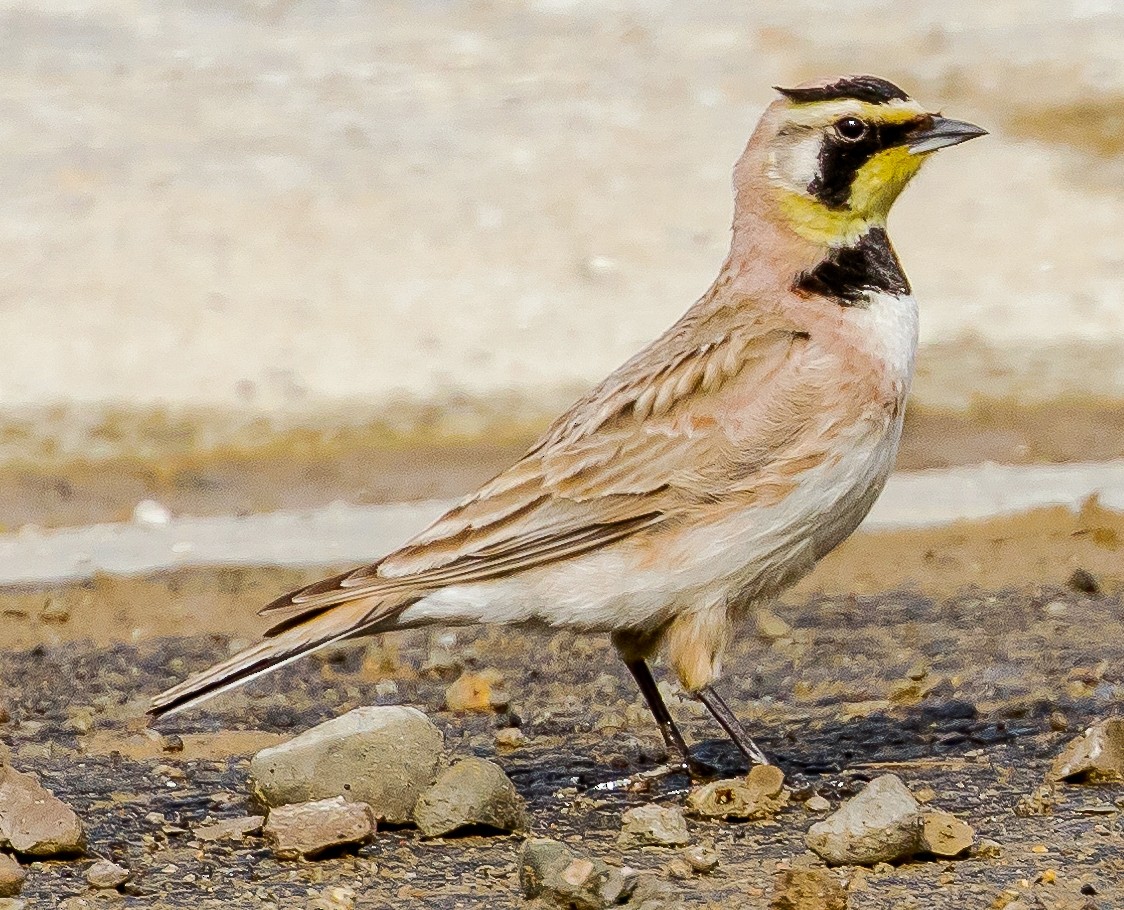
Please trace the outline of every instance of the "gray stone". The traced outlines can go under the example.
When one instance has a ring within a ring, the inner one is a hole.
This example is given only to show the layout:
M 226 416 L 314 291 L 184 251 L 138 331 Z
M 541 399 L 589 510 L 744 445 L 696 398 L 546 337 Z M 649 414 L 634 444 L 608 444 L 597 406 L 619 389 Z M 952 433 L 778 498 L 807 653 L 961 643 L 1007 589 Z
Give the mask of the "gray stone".
M 846 802 L 832 815 L 811 827 L 806 837 L 807 846 L 830 864 L 855 864 L 870 865 L 904 859 L 919 851 L 922 819 L 919 803 L 896 775 L 883 775 L 870 782 L 858 795 Z
M 525 897 L 541 899 L 545 904 L 569 910 L 603 910 L 620 902 L 625 893 L 626 881 L 620 870 L 609 866 L 600 860 L 577 855 L 564 844 L 550 839 L 529 839 L 524 846 L 520 866 L 520 879 Z
M 130 876 L 129 869 L 105 859 L 101 859 L 94 863 L 86 872 L 86 881 L 95 889 L 114 889 L 125 883 Z
M 84 845 L 84 831 L 80 820 L 72 809 L 41 786 L 34 775 L 17 771 L 9 767 L 0 768 L 0 846 L 10 845 L 16 853 L 40 857 L 76 854 L 82 852 Z
M 254 794 L 267 806 L 274 807 L 340 796 L 369 805 L 377 818 L 397 825 L 409 822 L 419 794 L 433 782 L 444 743 L 440 731 L 421 711 L 406 706 L 376 706 L 359 708 L 309 730 L 287 742 L 262 750 L 251 760 L 250 773 Z
M 1049 779 L 1054 781 L 1119 782 L 1124 779 L 1124 718 L 1112 717 L 1091 726 L 1080 735 L 1068 743 L 1051 767 Z
M 26 872 L 10 854 L 0 853 L 0 898 L 14 897 L 19 894 L 26 878 Z
M 414 821 L 426 837 L 439 837 L 470 826 L 479 826 L 506 832 L 526 829 L 526 818 L 524 802 L 499 764 L 477 758 L 465 758 L 441 773 L 431 787 L 422 794 L 415 807 Z
M 349 803 L 339 796 L 329 799 L 282 806 L 271 810 L 263 830 L 265 835 L 274 845 L 274 854 L 282 859 L 291 859 L 313 857 L 335 847 L 368 842 L 376 831 L 376 823 L 370 807 L 364 803 Z
M 622 829 L 617 842 L 623 848 L 642 846 L 654 846 L 667 847 L 684 846 L 690 842 L 690 836 L 682 809 L 675 807 L 665 807 L 654 804 L 649 804 L 629 809 L 622 815 Z

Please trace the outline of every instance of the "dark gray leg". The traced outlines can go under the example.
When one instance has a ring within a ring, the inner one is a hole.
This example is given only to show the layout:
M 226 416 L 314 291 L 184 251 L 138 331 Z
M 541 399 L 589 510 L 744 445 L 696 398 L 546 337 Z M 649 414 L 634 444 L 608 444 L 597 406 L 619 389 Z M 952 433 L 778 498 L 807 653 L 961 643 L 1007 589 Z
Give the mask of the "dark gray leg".
M 626 666 L 634 678 L 654 717 L 670 753 L 677 754 L 684 764 L 690 765 L 689 750 L 683 737 L 674 722 L 659 692 L 657 685 L 645 660 L 624 660 Z
M 768 765 L 769 761 L 760 748 L 755 744 L 733 712 L 712 686 L 706 686 L 695 695 L 706 707 L 726 732 L 735 745 L 752 764 Z

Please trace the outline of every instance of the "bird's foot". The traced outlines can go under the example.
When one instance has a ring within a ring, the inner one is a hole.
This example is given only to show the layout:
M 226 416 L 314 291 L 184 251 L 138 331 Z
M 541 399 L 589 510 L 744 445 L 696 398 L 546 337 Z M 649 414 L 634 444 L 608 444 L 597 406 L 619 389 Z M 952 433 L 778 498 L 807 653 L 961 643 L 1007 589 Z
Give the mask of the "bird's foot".
M 627 777 L 606 781 L 591 787 L 589 792 L 648 792 L 654 783 L 678 775 L 685 775 L 691 785 L 716 779 L 719 775 L 717 767 L 689 756 L 688 758 L 667 762 L 654 768 L 636 773 Z

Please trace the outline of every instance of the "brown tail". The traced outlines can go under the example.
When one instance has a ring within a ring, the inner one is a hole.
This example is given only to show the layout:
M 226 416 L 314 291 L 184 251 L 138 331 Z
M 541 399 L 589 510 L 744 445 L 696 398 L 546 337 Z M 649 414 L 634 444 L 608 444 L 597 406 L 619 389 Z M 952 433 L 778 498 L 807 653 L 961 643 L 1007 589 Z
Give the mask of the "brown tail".
M 362 598 L 313 614 L 304 622 L 291 620 L 273 635 L 218 664 L 193 676 L 155 697 L 147 712 L 156 719 L 181 711 L 279 668 L 323 647 L 343 639 L 373 631 L 378 626 L 388 623 L 404 609 L 410 601 L 389 604 L 369 598 Z

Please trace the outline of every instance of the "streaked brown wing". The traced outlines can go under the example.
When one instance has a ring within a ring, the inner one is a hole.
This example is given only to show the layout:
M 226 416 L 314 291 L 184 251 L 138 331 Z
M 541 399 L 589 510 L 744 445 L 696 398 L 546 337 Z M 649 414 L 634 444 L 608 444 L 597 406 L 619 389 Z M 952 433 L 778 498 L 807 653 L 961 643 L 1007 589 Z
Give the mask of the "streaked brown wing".
M 676 328 L 624 366 L 561 417 L 523 459 L 487 483 L 399 549 L 377 563 L 316 584 L 280 599 L 261 611 L 277 617 L 310 611 L 363 597 L 422 592 L 451 584 L 486 580 L 583 553 L 676 518 L 697 504 L 719 498 L 733 476 L 743 477 L 751 464 L 764 462 L 791 428 L 763 425 L 754 446 L 729 436 L 716 414 L 726 388 L 747 386 L 737 394 L 767 401 L 778 392 L 778 382 L 803 336 L 789 328 L 770 325 L 707 333 L 695 325 L 684 339 Z

